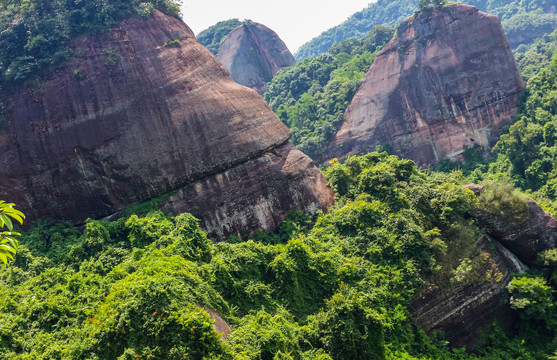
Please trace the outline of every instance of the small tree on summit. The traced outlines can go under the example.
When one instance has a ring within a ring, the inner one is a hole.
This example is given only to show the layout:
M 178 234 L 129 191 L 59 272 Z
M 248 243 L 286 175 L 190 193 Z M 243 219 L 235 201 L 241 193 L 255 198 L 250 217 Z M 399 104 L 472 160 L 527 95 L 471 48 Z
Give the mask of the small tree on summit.
M 420 0 L 418 4 L 418 10 L 420 11 L 431 8 L 436 8 L 444 6 L 447 2 L 447 0 Z

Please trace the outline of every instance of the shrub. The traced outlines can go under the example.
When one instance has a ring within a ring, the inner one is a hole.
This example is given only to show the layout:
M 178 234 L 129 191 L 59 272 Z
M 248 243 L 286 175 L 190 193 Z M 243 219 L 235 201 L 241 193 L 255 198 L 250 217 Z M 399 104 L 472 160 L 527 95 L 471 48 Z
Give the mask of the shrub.
M 169 40 L 164 43 L 164 47 L 173 47 L 175 48 L 180 47 L 181 43 L 182 42 L 178 39 L 174 39 L 176 40 Z

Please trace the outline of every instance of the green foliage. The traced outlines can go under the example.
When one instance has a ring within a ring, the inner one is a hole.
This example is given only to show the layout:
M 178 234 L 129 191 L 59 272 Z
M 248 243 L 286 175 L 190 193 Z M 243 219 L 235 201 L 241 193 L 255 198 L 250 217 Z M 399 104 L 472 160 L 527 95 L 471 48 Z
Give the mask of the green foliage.
M 410 16 L 420 7 L 420 3 L 424 6 L 432 5 L 439 6 L 449 2 L 441 0 L 379 0 L 369 4 L 366 8 L 354 14 L 341 24 L 329 29 L 300 47 L 295 56 L 298 61 L 324 54 L 336 44 L 353 37 L 362 38 L 375 26 L 380 25 L 392 26 L 397 25 Z M 501 18 L 506 32 L 509 37 L 517 37 L 516 47 L 522 43 L 530 44 L 534 39 L 554 30 L 557 17 L 552 11 L 552 6 L 557 5 L 554 0 L 509 0 L 505 1 L 493 0 L 468 0 L 463 3 L 476 6 L 479 10 L 497 15 Z
M 0 84 L 7 85 L 18 83 L 35 78 L 41 74 L 48 74 L 53 67 L 60 66 L 71 54 L 68 44 L 71 39 L 79 35 L 102 32 L 115 25 L 123 19 L 131 16 L 150 17 L 154 7 L 168 14 L 179 16 L 179 2 L 172 0 L 150 0 L 142 2 L 135 0 L 118 0 L 110 1 L 92 0 L 70 1 L 46 0 L 31 0 L 22 2 L 12 1 L 0 1 L 0 47 L 2 51 L 0 55 Z M 115 66 L 114 59 L 107 60 L 107 66 Z
M 79 67 L 72 70 L 72 74 L 77 81 L 83 80 L 85 77 L 85 72 L 83 68 Z
M 120 58 L 116 52 L 116 50 L 112 48 L 107 48 L 103 50 L 103 53 L 105 57 L 105 61 L 104 62 L 106 66 L 110 68 L 114 67 L 119 63 L 120 59 Z
M 455 181 L 463 177 L 455 172 L 449 175 L 420 171 L 413 162 L 383 153 L 372 153 L 359 157 L 351 157 L 343 164 L 334 161 L 325 173 L 336 192 L 338 204 L 316 219 L 297 211 L 288 215 L 275 234 L 257 235 L 260 241 L 236 239 L 235 243 L 212 243 L 191 214 L 182 214 L 173 217 L 157 211 L 144 215 L 134 214 L 114 222 L 89 220 L 81 231 L 67 223 L 39 222 L 23 235 L 17 258 L 11 265 L 0 269 L 0 359 L 185 359 L 321 359 L 488 359 L 543 358 L 554 351 L 549 335 L 533 341 L 541 326 L 553 330 L 554 316 L 551 289 L 545 278 L 515 279 L 510 287 L 514 305 L 522 315 L 519 336 L 528 340 L 526 344 L 497 335 L 497 329 L 487 336 L 480 350 L 482 356 L 468 355 L 462 350 L 449 350 L 441 335 L 428 336 L 412 321 L 409 303 L 422 286 L 453 286 L 451 279 L 468 284 L 494 280 L 473 276 L 483 264 L 474 244 L 481 234 L 469 218 L 477 205 L 473 192 L 461 188 Z M 205 309 L 216 311 L 233 329 L 224 343 L 213 327 L 213 321 Z M 541 257 L 548 280 L 554 276 L 555 255 L 550 250 Z
M 527 202 L 528 198 L 522 193 L 516 189 L 510 184 L 503 182 L 487 182 L 483 184 L 485 189 L 479 197 L 479 208 L 485 212 L 512 224 L 519 224 L 523 223 L 528 219 L 529 213 L 529 207 Z
M 420 0 L 417 7 L 419 11 L 423 11 L 427 9 L 443 7 L 447 2 L 447 0 Z
M 372 62 L 378 49 L 388 42 L 392 38 L 393 30 L 385 27 L 375 27 L 364 40 L 354 38 L 335 46 L 330 53 L 313 59 L 307 59 L 293 67 L 281 69 L 268 85 L 264 97 L 278 116 L 292 130 L 292 141 L 301 150 L 311 157 L 316 158 L 321 154 L 334 135 L 344 118 L 344 111 L 352 99 Z
M 395 1 L 387 0 L 377 0 L 361 11 L 354 14 L 343 23 L 328 30 L 300 47 L 295 56 L 298 62 L 308 58 L 315 57 L 325 53 L 334 45 L 351 38 L 355 37 L 360 39 L 365 38 L 368 32 L 372 30 L 374 26 L 379 25 L 392 26 L 397 25 L 414 12 L 417 6 L 419 0 L 399 0 Z
M 514 277 L 507 287 L 508 290 L 511 295 L 510 303 L 512 308 L 519 311 L 522 317 L 529 322 L 529 326 L 533 326 L 532 322 L 542 322 L 548 330 L 553 330 L 557 325 L 557 314 L 553 300 L 552 293 L 552 289 L 547 283 L 545 279 L 540 277 L 524 277 Z
M 236 355 L 235 359 L 281 359 L 304 358 L 302 348 L 305 344 L 304 333 L 303 329 L 296 323 L 294 318 L 286 309 L 280 308 L 272 315 L 262 310 L 244 317 L 242 319 L 233 333 L 227 341 L 232 350 Z
M 245 23 L 248 20 L 241 21 L 238 19 L 231 19 L 229 20 L 221 21 L 214 25 L 204 30 L 197 34 L 197 38 L 199 42 L 209 49 L 214 55 L 217 55 L 221 45 L 224 41 L 229 33 L 234 29 L 239 26 Z
M 174 39 L 176 40 L 169 40 L 165 41 L 164 46 L 165 47 L 172 47 L 176 48 L 180 47 L 181 43 L 182 42 L 178 39 Z
M 17 232 L 14 232 L 13 221 L 14 220 L 22 224 L 25 217 L 23 213 L 15 208 L 15 204 L 6 202 L 0 199 L 0 260 L 6 265 L 9 260 L 13 260 L 18 248 L 19 244 L 15 237 L 21 234 Z M 3 231 L 5 227 L 8 231 Z
M 353 289 L 342 286 L 339 291 L 328 301 L 325 308 L 310 319 L 312 331 L 311 336 L 316 337 L 323 348 L 335 359 L 356 360 L 360 359 L 379 360 L 385 359 L 384 339 L 383 328 L 379 315 L 365 305 L 365 297 Z
M 141 18 L 145 19 L 150 17 L 153 15 L 154 7 L 153 3 L 145 2 L 141 3 L 140 3 L 137 9 L 138 14 Z

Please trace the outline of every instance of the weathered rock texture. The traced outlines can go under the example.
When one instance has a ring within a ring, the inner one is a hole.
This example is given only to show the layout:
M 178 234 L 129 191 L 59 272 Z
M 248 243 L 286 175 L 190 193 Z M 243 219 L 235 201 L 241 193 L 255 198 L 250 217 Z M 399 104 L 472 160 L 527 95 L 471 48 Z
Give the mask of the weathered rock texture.
M 481 253 L 481 268 L 472 275 L 476 278 L 459 283 L 441 287 L 437 286 L 428 288 L 413 297 L 411 306 L 413 314 L 419 324 L 427 333 L 437 329 L 444 332 L 445 338 L 453 347 L 460 347 L 465 346 L 470 350 L 474 348 L 478 339 L 478 333 L 493 323 L 496 316 L 505 319 L 512 315 L 510 311 L 508 293 L 506 287 L 512 278 L 513 274 L 524 272 L 527 268 L 516 256 L 497 242 L 485 235 L 477 241 L 476 247 Z
M 478 211 L 476 215 L 476 221 L 487 233 L 514 253 L 521 261 L 530 266 L 535 266 L 538 259 L 539 254 L 546 250 L 556 248 L 557 246 L 557 221 L 543 210 L 538 204 L 533 201 L 528 201 L 528 214 L 522 222 L 513 222 L 486 212 Z
M 511 332 L 514 328 L 512 318 L 517 315 L 510 310 L 507 286 L 512 279 L 513 274 L 521 273 L 527 270 L 529 266 L 536 267 L 539 254 L 543 251 L 557 247 L 557 221 L 533 201 L 529 201 L 523 221 L 510 220 L 499 214 L 491 214 L 478 209 L 475 216 L 476 224 L 487 234 L 478 240 L 472 252 L 479 253 L 476 257 L 476 266 L 471 272 L 472 277 L 462 282 L 449 284 L 445 286 L 429 286 L 413 297 L 412 309 L 419 325 L 427 331 L 442 330 L 450 344 L 455 347 L 466 346 L 470 351 L 474 348 L 478 339 L 478 334 L 496 320 L 505 329 Z M 465 185 L 464 188 L 474 192 L 477 197 L 486 189 L 477 185 Z
M 277 72 L 284 67 L 295 65 L 295 59 L 284 43 L 275 32 L 261 24 L 245 24 L 236 28 L 228 34 L 219 51 L 217 57 L 229 71 L 233 79 L 238 83 L 256 90 L 259 94 L 263 94 L 266 89 L 266 83 L 270 81 Z
M 326 158 L 341 157 L 356 153 L 373 151 L 377 145 L 389 144 L 398 155 L 414 160 L 421 165 L 434 164 L 441 159 L 458 157 L 464 147 L 472 144 L 489 147 L 496 141 L 500 128 L 509 122 L 511 117 L 516 111 L 515 105 L 524 87 L 513 56 L 498 18 L 479 11 L 474 7 L 466 5 L 455 5 L 431 12 L 423 12 L 402 23 L 395 37 L 386 46 L 373 63 L 356 95 L 347 109 L 344 122 L 329 147 Z
M 79 223 L 88 218 L 104 217 L 132 204 L 176 191 L 167 201 L 166 209 L 177 211 L 194 210 L 203 220 L 202 225 L 213 235 L 222 238 L 232 233 L 246 234 L 259 228 L 269 229 L 292 208 L 314 210 L 328 206 L 334 199 L 317 168 L 288 142 L 289 131 L 256 93 L 235 83 L 217 59 L 196 40 L 192 32 L 181 20 L 157 12 L 148 20 L 128 19 L 108 33 L 76 39 L 72 46 L 76 54 L 67 67 L 35 86 L 17 89 L 12 93 L 1 92 L 5 119 L 0 125 L 0 198 L 16 203 L 28 216 L 28 222 L 41 217 L 69 220 Z M 180 40 L 179 47 L 165 46 L 169 40 Z

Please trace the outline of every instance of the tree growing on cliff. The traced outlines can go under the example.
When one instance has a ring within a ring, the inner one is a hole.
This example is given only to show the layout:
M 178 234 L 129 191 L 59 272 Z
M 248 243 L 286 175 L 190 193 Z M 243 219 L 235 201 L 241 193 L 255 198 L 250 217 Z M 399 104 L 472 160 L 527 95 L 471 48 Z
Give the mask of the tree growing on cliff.
M 14 208 L 15 204 L 6 202 L 0 200 L 0 231 L 7 227 L 7 231 L 0 232 L 0 260 L 6 265 L 9 259 L 13 260 L 13 256 L 17 253 L 18 242 L 15 237 L 21 234 L 13 231 L 13 219 L 21 223 L 23 222 L 24 214 L 20 211 Z
M 418 10 L 421 11 L 432 8 L 438 8 L 443 6 L 448 2 L 445 0 L 420 0 L 418 4 Z

